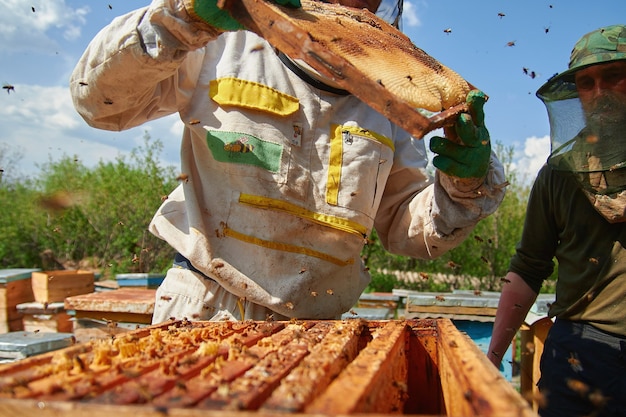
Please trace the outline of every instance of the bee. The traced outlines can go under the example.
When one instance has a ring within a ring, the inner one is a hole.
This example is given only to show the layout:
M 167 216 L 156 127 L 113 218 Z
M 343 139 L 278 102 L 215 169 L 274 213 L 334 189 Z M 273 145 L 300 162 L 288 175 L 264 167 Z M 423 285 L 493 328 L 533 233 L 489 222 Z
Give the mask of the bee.
M 595 265 L 598 265 L 599 263 L 598 259 L 593 257 L 591 257 L 590 259 L 589 257 L 589 262 Z
M 484 263 L 489 264 L 490 264 L 489 260 L 486 257 L 482 256 L 481 255 L 481 259 Z
M 104 104 L 108 105 L 112 105 L 113 103 L 113 101 L 107 98 L 104 100 Z
M 256 52 L 260 51 L 264 49 L 264 45 L 262 44 L 257 44 L 251 48 L 251 52 Z
M 447 266 L 453 269 L 455 269 L 459 267 L 459 265 L 452 261 L 449 261 L 447 264 Z
M 58 212 L 72 207 L 77 205 L 79 201 L 79 196 L 75 194 L 65 191 L 59 191 L 50 195 L 42 196 L 38 199 L 38 204 L 43 208 L 51 211 Z
M 450 28 L 446 28 L 448 29 L 444 29 L 444 33 L 448 34 L 452 33 L 452 29 Z
M 186 182 L 188 182 L 189 176 L 188 174 L 182 173 L 176 177 L 176 180 Z
M 482 243 L 483 242 L 484 242 L 483 238 L 477 235 L 476 236 L 475 234 L 474 239 L 477 241 Z
M 501 18 L 505 17 L 505 14 L 501 12 L 499 14 L 498 12 L 498 17 Z
M 428 280 L 429 279 L 429 275 L 427 273 L 423 272 L 419 272 L 419 274 L 420 278 L 424 280 Z
M 544 31 L 546 34 L 549 33 L 550 27 L 546 27 L 545 26 Z
M 189 119 L 189 124 L 192 125 L 199 124 L 200 122 L 200 120 L 198 119 L 191 119 L 190 121 Z
M 311 296 L 316 297 L 318 296 L 318 293 L 316 291 L 312 291 L 311 294 Z
M 511 47 L 515 46 L 516 41 L 510 41 L 504 46 Z
M 571 366 L 574 371 L 577 372 L 584 370 L 580 361 L 575 353 L 570 353 L 570 357 L 568 358 L 568 362 Z
M 294 306 L 295 305 L 291 302 L 287 302 L 285 305 L 285 307 L 291 310 L 293 310 Z
M 8 94 L 10 94 L 12 90 L 13 92 L 15 91 L 15 87 L 13 85 L 9 84 L 3 84 L 3 86 L 2 88 L 6 90 Z
M 136 263 L 139 262 L 139 257 L 135 254 L 134 253 L 131 261 L 132 263 Z
M 442 295 L 436 295 L 435 298 L 438 301 L 445 301 L 445 297 Z
M 333 295 L 334 293 L 335 292 L 331 289 L 327 289 L 329 290 L 326 290 L 326 293 L 330 295 Z
M 541 393 L 539 392 L 528 391 L 523 394 L 523 396 L 526 400 L 534 403 L 538 405 L 539 407 L 544 408 L 547 404 L 547 400 L 545 396 Z
M 243 153 L 248 153 L 253 151 L 254 147 L 253 145 L 247 143 L 248 138 L 244 137 L 240 137 L 235 141 L 224 144 L 224 150 L 232 154 Z
M 567 381 L 567 385 L 570 389 L 583 396 L 587 394 L 589 390 L 589 386 L 583 382 L 579 380 L 572 379 L 568 379 Z

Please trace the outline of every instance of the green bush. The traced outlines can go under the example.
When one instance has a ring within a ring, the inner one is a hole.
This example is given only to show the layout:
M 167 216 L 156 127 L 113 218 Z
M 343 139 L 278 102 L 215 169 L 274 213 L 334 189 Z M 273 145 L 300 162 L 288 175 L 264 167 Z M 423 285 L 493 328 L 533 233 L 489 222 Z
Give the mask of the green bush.
M 129 158 L 119 157 L 113 162 L 99 162 L 95 168 L 87 168 L 75 157 L 65 156 L 57 161 L 50 161 L 41 168 L 41 172 L 34 180 L 5 182 L 0 185 L 0 196 L 9 195 L 10 211 L 0 212 L 0 261 L 3 267 L 39 267 L 47 270 L 49 259 L 41 254 L 52 254 L 54 260 L 70 267 L 89 267 L 99 269 L 107 276 L 120 272 L 163 272 L 172 264 L 173 250 L 164 242 L 151 235 L 147 230 L 150 220 L 166 195 L 176 186 L 175 173 L 172 167 L 165 168 L 159 167 L 158 156 L 162 149 L 161 141 L 152 141 L 146 132 L 143 147 L 133 150 Z

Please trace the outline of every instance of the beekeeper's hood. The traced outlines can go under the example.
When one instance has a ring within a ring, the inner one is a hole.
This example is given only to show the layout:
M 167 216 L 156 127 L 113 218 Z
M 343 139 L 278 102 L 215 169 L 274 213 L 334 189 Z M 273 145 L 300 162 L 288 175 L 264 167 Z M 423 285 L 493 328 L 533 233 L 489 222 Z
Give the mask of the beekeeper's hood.
M 606 102 L 595 107 L 597 111 L 584 113 L 574 80 L 576 71 L 592 66 L 626 59 L 626 25 L 614 25 L 601 28 L 585 35 L 577 42 L 572 51 L 568 70 L 556 75 L 549 80 L 537 91 L 537 95 L 546 106 L 549 116 L 551 140 L 551 152 L 547 163 L 556 170 L 573 172 L 581 186 L 596 209 L 610 222 L 626 222 L 626 95 L 607 94 Z

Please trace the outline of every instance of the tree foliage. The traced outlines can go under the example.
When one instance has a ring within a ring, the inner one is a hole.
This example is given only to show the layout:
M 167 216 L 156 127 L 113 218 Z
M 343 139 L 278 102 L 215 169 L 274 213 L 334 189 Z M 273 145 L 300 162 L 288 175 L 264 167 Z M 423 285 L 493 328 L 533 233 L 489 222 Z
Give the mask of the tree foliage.
M 163 144 L 157 140 L 153 141 L 146 132 L 143 145 L 133 151 L 128 159 L 120 155 L 114 162 L 99 162 L 95 168 L 87 168 L 75 157 L 65 156 L 57 161 L 50 161 L 42 166 L 39 174 L 34 180 L 3 182 L 0 186 L 0 197 L 10 208 L 0 215 L 0 261 L 3 267 L 35 267 L 46 268 L 50 257 L 67 267 L 90 267 L 111 274 L 119 272 L 161 272 L 170 265 L 174 254 L 169 245 L 148 233 L 147 227 L 163 196 L 168 194 L 176 185 L 174 169 L 159 167 L 158 158 Z

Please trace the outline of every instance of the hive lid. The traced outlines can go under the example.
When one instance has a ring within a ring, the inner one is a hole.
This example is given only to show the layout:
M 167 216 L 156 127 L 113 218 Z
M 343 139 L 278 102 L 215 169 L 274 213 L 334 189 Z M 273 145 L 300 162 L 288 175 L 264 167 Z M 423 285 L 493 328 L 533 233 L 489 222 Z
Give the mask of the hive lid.
M 5 358 L 22 359 L 31 356 L 67 347 L 73 345 L 73 334 L 69 333 L 30 332 L 28 331 L 18 331 L 0 335 L 0 357 Z
M 37 272 L 41 270 L 39 269 L 15 268 L 11 269 L 0 269 L 0 284 L 5 284 L 9 282 L 31 278 L 32 272 Z

